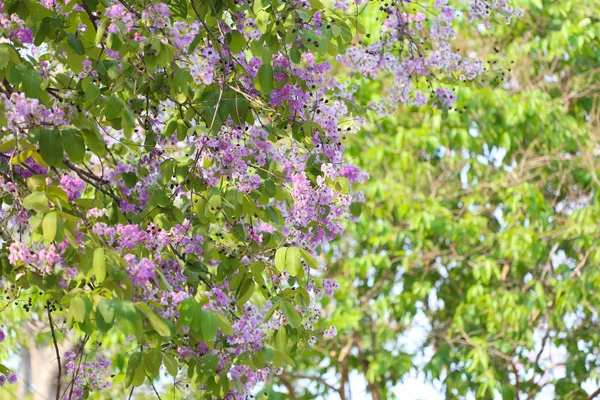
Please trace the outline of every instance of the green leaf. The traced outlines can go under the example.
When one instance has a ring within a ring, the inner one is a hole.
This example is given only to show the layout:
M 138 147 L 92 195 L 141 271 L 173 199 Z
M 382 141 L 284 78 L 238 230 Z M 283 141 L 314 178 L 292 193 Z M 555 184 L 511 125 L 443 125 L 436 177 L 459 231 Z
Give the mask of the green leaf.
M 273 73 L 272 68 L 270 64 L 263 64 L 259 69 L 257 77 L 259 86 L 259 90 L 264 94 L 272 93 L 274 85 L 273 80 Z
M 224 335 L 233 335 L 233 329 L 232 325 L 224 316 L 219 313 L 216 313 L 216 314 L 218 320 L 218 324 L 219 328 Z
M 110 21 L 109 19 L 104 19 L 101 25 L 97 29 L 94 41 L 95 44 L 100 44 L 103 40 L 106 27 Z
M 229 40 L 229 48 L 232 53 L 235 54 L 239 53 L 245 46 L 246 45 L 246 41 L 243 35 L 238 31 L 233 31 L 230 33 Z
M 107 299 L 102 299 L 96 307 L 96 324 L 100 331 L 107 331 L 111 329 L 114 324 L 115 312 L 115 308 L 114 301 Z
M 120 98 L 113 94 L 108 100 L 104 109 L 104 114 L 106 118 L 110 120 L 115 119 L 121 117 L 125 109 L 125 105 L 124 101 Z
M 0 44 L 0 70 L 4 69 L 7 66 L 10 59 L 9 48 L 10 46 L 7 44 Z
M 201 310 L 201 330 L 205 340 L 209 342 L 213 341 L 217 334 L 218 328 L 218 320 L 216 315 L 212 312 Z
M 188 2 L 185 0 L 169 0 L 168 5 L 171 10 L 173 15 L 183 19 L 187 18 L 188 14 Z
M 184 141 L 187 135 L 187 127 L 182 119 L 178 119 L 177 122 L 177 137 L 179 141 Z
M 85 87 L 84 91 L 86 100 L 91 103 L 93 102 L 97 99 L 100 94 L 100 90 L 94 83 L 90 83 Z
M 190 72 L 186 69 L 180 69 L 177 69 L 174 75 L 174 89 L 179 93 L 187 93 L 188 89 L 188 84 L 192 79 Z
M 24 198 L 22 204 L 23 208 L 27 210 L 45 211 L 49 210 L 47 205 L 48 199 L 45 194 L 46 193 L 40 192 L 34 192 Z
M 290 58 L 292 62 L 296 64 L 300 63 L 301 59 L 301 55 L 299 51 L 296 47 L 293 47 L 290 51 Z
M 76 36 L 70 33 L 66 32 L 65 32 L 67 40 L 68 45 L 72 48 L 74 52 L 80 55 L 84 55 L 85 54 L 85 50 L 83 45 L 80 39 Z
M 71 301 L 69 307 L 69 312 L 73 318 L 77 322 L 84 322 L 87 312 L 86 306 L 83 298 L 79 297 L 74 297 Z
M 172 376 L 175 377 L 177 376 L 179 367 L 176 358 L 174 357 L 169 353 L 163 353 L 163 362 L 166 368 L 168 373 Z
M 302 318 L 301 316 L 291 303 L 287 301 L 283 301 L 281 304 L 281 309 L 289 324 L 294 328 L 298 328 L 301 324 Z
M 362 207 L 360 202 L 354 202 L 350 204 L 349 208 L 351 213 L 354 217 L 358 217 L 361 215 L 362 211 Z
M 162 134 L 166 137 L 169 137 L 176 131 L 177 127 L 177 119 L 173 118 L 168 121 Z
M 134 305 L 147 317 L 150 323 L 153 328 L 160 336 L 165 337 L 169 337 L 171 332 L 169 327 L 164 321 L 161 317 L 154 313 L 154 311 L 145 303 L 138 302 Z
M 99 283 L 103 282 L 106 277 L 107 273 L 105 256 L 104 252 L 104 248 L 98 248 L 94 250 L 93 259 L 93 270 L 97 280 Z
M 238 290 L 238 297 L 237 304 L 238 306 L 242 306 L 244 304 L 249 300 L 253 293 L 255 288 L 255 284 L 253 280 L 251 279 L 246 279 L 242 284 Z
M 195 316 L 197 311 L 199 312 L 200 306 L 194 298 L 187 298 L 179 304 L 179 308 L 180 314 L 179 322 L 184 326 L 190 327 L 194 321 Z
M 147 351 L 143 353 L 143 359 L 146 371 L 148 375 L 151 379 L 155 379 L 159 376 L 160 368 L 162 364 L 162 358 L 163 360 L 162 354 L 160 348 L 154 348 Z
M 280 272 L 282 272 L 285 270 L 286 262 L 286 255 L 288 248 L 286 247 L 281 247 L 276 251 L 275 260 L 275 265 L 276 269 Z
M 136 387 L 142 385 L 145 380 L 145 369 L 141 352 L 134 353 L 129 359 L 126 372 L 125 381 L 125 386 L 128 387 L 132 386 Z
M 42 223 L 43 235 L 45 240 L 49 242 L 53 241 L 56 235 L 58 227 L 58 212 L 53 211 L 45 215 Z
M 305 249 L 299 248 L 300 253 L 302 257 L 309 267 L 313 269 L 319 269 L 319 264 L 317 260 L 307 251 Z
M 304 271 L 301 263 L 300 252 L 298 247 L 289 247 L 286 253 L 286 266 L 291 276 L 297 276 L 302 275 Z
M 203 375 L 209 376 L 214 374 L 219 364 L 219 356 L 215 354 L 210 354 L 212 355 L 207 355 L 203 357 L 199 362 L 199 367 Z
M 276 331 L 274 336 L 274 340 L 275 348 L 280 351 L 285 352 L 287 348 L 288 336 L 286 329 L 282 327 Z
M 274 356 L 273 362 L 275 366 L 279 368 L 288 365 L 295 366 L 294 362 L 288 355 L 281 351 L 276 350 Z
M 62 163 L 63 157 L 63 146 L 60 134 L 57 130 L 42 130 L 40 134 L 39 141 L 39 147 L 42 157 L 47 164 L 51 166 L 58 166 Z
M 136 173 L 132 172 L 127 172 L 123 174 L 122 173 L 122 178 L 128 188 L 132 188 L 135 187 L 138 181 L 138 177 Z
M 61 132 L 62 143 L 69 159 L 73 162 L 78 163 L 82 162 L 84 158 L 85 154 L 85 143 L 83 137 L 79 131 L 74 129 L 69 129 Z
M 22 85 L 22 90 L 28 98 L 40 98 L 41 94 L 41 88 L 42 78 L 39 72 L 35 70 L 27 68 L 23 65 L 13 67 L 10 72 L 9 79 L 10 83 Z
M 129 107 L 125 107 L 122 117 L 121 124 L 125 138 L 130 139 L 131 136 L 136 126 L 136 121 L 135 116 Z
M 116 317 L 120 327 L 122 331 L 125 335 L 131 335 L 135 333 L 138 316 L 137 312 L 134 305 L 131 301 L 125 301 L 117 303 L 116 308 Z
M 103 138 L 97 133 L 91 130 L 87 129 L 82 129 L 82 133 L 85 143 L 93 153 L 99 157 L 105 156 L 106 152 L 106 147 Z

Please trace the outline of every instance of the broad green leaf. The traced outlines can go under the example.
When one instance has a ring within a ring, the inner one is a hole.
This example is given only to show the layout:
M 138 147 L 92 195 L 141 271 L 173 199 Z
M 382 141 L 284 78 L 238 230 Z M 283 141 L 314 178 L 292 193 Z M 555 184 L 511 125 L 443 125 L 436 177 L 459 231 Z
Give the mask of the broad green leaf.
M 159 375 L 160 368 L 162 364 L 163 358 L 160 348 L 154 348 L 144 352 L 143 359 L 146 371 L 150 378 L 153 379 L 157 378 Z
M 108 100 L 104 109 L 104 114 L 106 118 L 110 120 L 118 118 L 122 116 L 125 109 L 125 105 L 124 101 L 120 98 L 113 94 Z
M 61 132 L 62 142 L 65 151 L 68 157 L 72 162 L 79 163 L 83 161 L 85 154 L 85 143 L 83 137 L 79 131 L 74 129 L 68 129 Z
M 350 204 L 349 208 L 351 213 L 354 217 L 358 217 L 361 215 L 362 209 L 361 203 L 357 202 L 354 202 Z
M 145 380 L 145 367 L 143 361 L 143 357 L 141 352 L 138 352 L 131 355 L 128 362 L 125 378 L 125 387 L 129 387 L 132 386 L 136 387 L 142 385 Z
M 84 322 L 87 312 L 86 305 L 82 297 L 74 297 L 71 301 L 69 307 L 69 312 L 73 318 L 77 322 Z
M 103 331 L 107 331 L 111 329 L 114 324 L 115 312 L 115 305 L 113 300 L 103 299 L 97 304 L 96 309 L 96 323 L 99 330 Z
M 270 64 L 263 64 L 259 69 L 257 79 L 259 86 L 260 91 L 264 94 L 268 94 L 272 92 L 274 83 L 273 80 L 273 72 L 272 68 Z
M 218 328 L 218 321 L 217 317 L 213 312 L 202 310 L 201 313 L 201 330 L 203 334 L 205 341 L 209 342 L 213 341 L 217 334 Z
M 60 134 L 57 130 L 42 130 L 40 134 L 39 143 L 40 152 L 44 160 L 48 165 L 53 166 L 58 166 L 62 163 L 63 159 L 63 146 Z
M 76 36 L 70 33 L 66 32 L 65 33 L 67 38 L 67 42 L 76 54 L 83 55 L 85 54 L 85 50 L 83 45 L 80 39 Z
M 273 362 L 276 367 L 281 368 L 279 367 L 284 367 L 287 365 L 294 367 L 295 365 L 294 361 L 286 354 L 282 351 L 276 350 L 274 356 Z
M 244 37 L 239 31 L 235 30 L 230 33 L 229 45 L 228 43 L 228 45 L 231 52 L 235 54 L 239 53 L 245 46 L 246 45 L 246 41 Z
M 277 249 L 275 257 L 275 265 L 276 269 L 280 272 L 282 272 L 285 270 L 286 262 L 286 255 L 288 248 L 286 247 L 281 247 Z
M 215 313 L 216 316 L 218 320 L 218 326 L 222 333 L 225 335 L 230 336 L 228 335 L 233 335 L 233 329 L 232 325 L 224 316 L 219 313 Z
M 303 275 L 303 268 L 301 263 L 300 252 L 298 247 L 289 247 L 286 253 L 286 267 L 289 272 L 291 276 L 299 276 Z
M 196 313 L 199 313 L 201 308 L 197 301 L 193 298 L 187 298 L 179 304 L 179 311 L 180 313 L 179 322 L 184 326 L 190 327 L 194 321 Z
M 91 103 L 95 101 L 100 95 L 100 90 L 94 83 L 90 83 L 85 87 L 84 91 L 85 95 L 87 101 Z
M 249 300 L 253 293 L 255 288 L 255 284 L 253 280 L 250 278 L 251 279 L 246 279 L 242 284 L 238 290 L 238 298 L 237 302 L 238 306 L 242 306 L 244 304 Z
M 317 260 L 307 251 L 305 249 L 299 248 L 300 253 L 302 257 L 309 267 L 313 269 L 319 269 L 319 264 Z
M 121 124 L 125 138 L 130 139 L 133 132 L 136 126 L 135 116 L 129 107 L 125 107 L 122 115 Z
M 7 66 L 10 59 L 9 49 L 9 45 L 7 44 L 0 44 L 0 70 L 4 69 Z
M 179 68 L 175 71 L 174 78 L 174 89 L 179 93 L 187 93 L 188 89 L 188 82 L 193 81 L 190 72 L 186 69 Z
M 42 92 L 41 88 L 42 78 L 39 72 L 35 70 L 27 68 L 24 64 L 13 67 L 10 71 L 9 78 L 9 82 L 14 85 L 21 84 L 22 90 L 28 98 L 40 98 Z
M 275 349 L 282 351 L 286 351 L 287 348 L 288 336 L 286 329 L 284 327 L 280 327 L 275 333 L 274 338 Z
M 58 227 L 59 220 L 57 212 L 53 211 L 45 215 L 42 223 L 43 235 L 45 240 L 49 242 L 53 241 L 56 235 Z
M 293 328 L 297 328 L 301 325 L 302 317 L 291 303 L 287 301 L 283 301 L 281 304 L 281 309 L 288 322 Z
M 149 319 L 150 324 L 159 335 L 165 337 L 169 337 L 171 333 L 169 327 L 160 316 L 159 316 L 145 303 L 138 302 L 134 305 Z
M 106 147 L 103 138 L 97 133 L 91 130 L 87 129 L 83 129 L 81 132 L 83 136 L 85 143 L 93 153 L 99 157 L 103 157 L 106 153 Z
M 135 333 L 136 327 L 138 320 L 138 315 L 134 305 L 131 301 L 121 301 L 116 304 L 116 318 L 121 330 L 122 330 L 125 335 L 131 335 Z
M 202 373 L 207 376 L 210 376 L 214 374 L 219 364 L 219 356 L 215 354 L 205 355 L 199 362 L 199 367 Z
M 171 376 L 176 377 L 178 373 L 179 368 L 178 365 L 176 358 L 174 357 L 169 353 L 163 353 L 163 362 L 167 370 L 167 371 Z
M 95 249 L 93 256 L 93 270 L 97 280 L 99 283 L 103 282 L 107 275 L 106 262 L 104 248 L 99 248 Z

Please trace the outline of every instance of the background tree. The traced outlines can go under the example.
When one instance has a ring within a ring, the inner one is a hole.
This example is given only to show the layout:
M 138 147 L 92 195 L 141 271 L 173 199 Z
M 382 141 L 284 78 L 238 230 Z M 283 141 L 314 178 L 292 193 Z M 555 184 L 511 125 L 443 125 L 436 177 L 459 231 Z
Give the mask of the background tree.
M 349 156 L 372 177 L 364 186 L 366 201 L 360 223 L 349 225 L 346 237 L 329 251 L 328 276 L 337 279 L 341 286 L 333 302 L 324 301 L 324 308 L 340 333 L 335 340 L 296 360 L 303 368 L 288 374 L 297 398 L 348 398 L 350 381 L 356 372 L 365 379 L 367 391 L 373 399 L 395 398 L 393 387 L 415 371 L 424 372 L 428 382 L 441 384 L 446 399 L 464 399 L 470 393 L 479 398 L 532 399 L 542 392 L 550 398 L 591 399 L 600 393 L 598 348 L 599 262 L 599 197 L 598 76 L 600 22 L 592 11 L 600 6 L 596 1 L 533 2 L 517 4 L 527 9 L 526 16 L 492 40 L 475 28 L 458 45 L 464 53 L 477 49 L 487 56 L 485 86 L 460 87 L 458 109 L 447 116 L 406 109 L 361 130 L 348 147 Z M 362 94 L 370 99 L 385 90 L 385 80 L 367 84 Z
M 447 111 L 455 106 L 454 83 L 472 82 L 484 71 L 482 61 L 453 50 L 456 20 L 462 18 L 489 28 L 499 18 L 509 20 L 522 12 L 502 1 L 489 4 L 477 0 L 456 9 L 445 0 L 430 1 L 415 8 L 410 2 L 217 0 L 213 1 L 10 0 L 0 3 L 0 103 L 0 194 L 1 272 L 4 297 L 1 302 L 3 355 L 14 354 L 28 341 L 23 326 L 36 326 L 35 346 L 56 376 L 49 387 L 32 388 L 46 398 L 65 399 L 142 396 L 144 390 L 156 396 L 210 398 L 243 399 L 266 380 L 277 379 L 286 366 L 295 366 L 291 356 L 335 336 L 335 329 L 321 319 L 317 299 L 331 295 L 338 284 L 322 277 L 319 250 L 343 233 L 343 222 L 358 217 L 363 196 L 354 187 L 367 177 L 345 157 L 346 135 L 353 134 L 366 120 L 368 108 L 382 115 L 403 104 Z M 386 95 L 378 99 L 362 98 L 361 89 L 377 79 L 385 79 Z M 0 364 L 0 386 L 14 382 L 15 374 Z M 378 15 L 377 29 L 365 29 L 362 15 Z M 335 65 L 346 65 L 349 73 L 332 74 Z

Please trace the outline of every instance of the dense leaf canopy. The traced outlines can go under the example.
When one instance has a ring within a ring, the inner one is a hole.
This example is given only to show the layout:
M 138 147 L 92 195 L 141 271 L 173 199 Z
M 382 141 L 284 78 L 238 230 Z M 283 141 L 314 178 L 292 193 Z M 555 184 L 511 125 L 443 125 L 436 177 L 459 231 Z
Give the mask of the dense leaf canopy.
M 28 345 L 27 330 L 36 325 L 34 345 L 48 347 L 53 387 L 41 389 L 46 398 L 66 399 L 135 397 L 244 399 L 253 394 L 270 398 L 348 398 L 351 376 L 363 376 L 372 399 L 394 398 L 394 386 L 415 371 L 442 385 L 446 398 L 533 398 L 540 392 L 568 399 L 589 398 L 597 382 L 599 276 L 597 166 L 599 22 L 594 14 L 598 0 L 507 3 L 503 1 L 398 1 L 92 0 L 16 0 L 0 3 L 0 238 L 1 285 L 0 354 L 6 360 Z M 424 323 L 424 340 L 409 348 L 402 339 Z M 0 364 L 0 385 L 15 383 L 14 370 Z

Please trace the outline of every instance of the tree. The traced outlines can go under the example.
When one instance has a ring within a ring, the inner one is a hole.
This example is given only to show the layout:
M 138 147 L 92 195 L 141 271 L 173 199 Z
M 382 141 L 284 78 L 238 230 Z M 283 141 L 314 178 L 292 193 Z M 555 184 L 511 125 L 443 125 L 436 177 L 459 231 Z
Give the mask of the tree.
M 366 127 L 348 142 L 347 155 L 372 177 L 364 186 L 365 200 L 361 222 L 349 225 L 344 239 L 330 251 L 327 276 L 337 278 L 341 287 L 334 300 L 323 304 L 339 333 L 336 339 L 295 360 L 300 367 L 290 374 L 309 378 L 294 381 L 297 398 L 334 397 L 335 390 L 348 391 L 350 377 L 361 374 L 373 399 L 394 398 L 393 386 L 416 371 L 426 373 L 427 381 L 441 383 L 446 399 L 479 398 L 532 399 L 542 392 L 551 398 L 590 399 L 598 396 L 598 306 L 599 302 L 598 193 L 598 56 L 600 21 L 589 12 L 600 3 L 567 1 L 528 6 L 526 16 L 496 35 L 495 44 L 478 32 L 463 36 L 462 51 L 476 48 L 489 60 L 485 86 L 460 87 L 457 112 L 449 114 L 447 120 L 424 111 L 399 112 L 385 120 Z M 422 341 L 406 345 L 414 331 L 421 332 Z M 365 95 L 378 92 L 375 81 Z M 327 382 L 315 382 L 315 377 L 329 376 Z
M 455 10 L 445 0 L 437 0 L 419 12 L 408 3 L 352 3 L 233 1 L 208 2 L 172 0 L 168 4 L 150 1 L 57 0 L 3 2 L 1 10 L 0 78 L 3 105 L 0 180 L 2 208 L 2 280 L 6 295 L 2 306 L 11 352 L 24 339 L 17 334 L 24 320 L 32 319 L 45 324 L 36 341 L 54 350 L 56 377 L 51 395 L 58 400 L 101 396 L 112 386 L 121 394 L 148 383 L 154 393 L 161 370 L 170 373 L 175 397 L 186 393 L 205 398 L 243 398 L 256 386 L 295 362 L 290 356 L 314 345 L 318 336 L 334 337 L 335 330 L 321 323 L 315 298 L 335 290 L 335 283 L 322 277 L 318 251 L 343 232 L 343 221 L 357 219 L 362 196 L 354 187 L 367 176 L 345 158 L 343 135 L 355 132 L 367 115 L 367 105 L 381 114 L 404 103 L 450 110 L 457 99 L 450 85 L 476 79 L 483 71 L 482 62 L 453 52 Z M 468 8 L 469 21 L 489 25 L 497 15 L 508 19 L 521 13 L 502 1 L 492 5 L 476 0 Z M 358 88 L 381 77 L 391 78 L 383 100 L 360 103 Z M 361 21 L 361 14 L 378 15 L 384 27 L 368 32 Z M 333 67 L 346 63 L 351 73 L 335 76 Z M 68 335 L 76 335 L 70 352 L 60 348 Z M 2 378 L 10 371 L 2 365 Z

